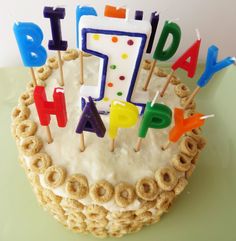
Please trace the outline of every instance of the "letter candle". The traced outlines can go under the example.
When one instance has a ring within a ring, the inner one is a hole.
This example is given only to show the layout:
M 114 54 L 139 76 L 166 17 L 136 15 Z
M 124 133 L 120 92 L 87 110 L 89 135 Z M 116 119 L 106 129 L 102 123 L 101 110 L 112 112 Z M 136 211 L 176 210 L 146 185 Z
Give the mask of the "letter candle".
M 43 39 L 43 33 L 39 26 L 33 23 L 27 22 L 16 22 L 13 27 L 13 29 L 17 43 L 21 56 L 24 66 L 29 67 L 30 67 L 30 69 L 34 86 L 37 86 L 37 83 L 33 67 L 38 67 L 43 65 L 46 61 L 47 57 L 47 53 L 45 49 L 41 44 Z
M 60 51 L 64 51 L 66 50 L 68 45 L 67 42 L 62 40 L 61 27 L 60 20 L 65 18 L 65 8 L 61 8 L 45 7 L 43 13 L 45 18 L 49 18 L 50 20 L 51 29 L 52 33 L 52 40 L 49 40 L 48 44 L 48 48 L 51 50 L 57 50 L 59 67 L 60 71 L 60 80 L 59 84 L 62 86 L 64 86 L 64 80 L 62 64 L 61 53 Z
M 166 91 L 175 72 L 178 68 L 180 68 L 184 70 L 188 73 L 188 77 L 191 78 L 193 78 L 195 74 L 197 66 L 198 59 L 201 42 L 201 40 L 200 35 L 198 30 L 196 30 L 198 39 L 194 42 L 192 46 L 185 51 L 182 56 L 179 57 L 172 65 L 172 70 L 168 77 L 164 86 L 161 92 L 160 96 L 163 97 L 165 92 Z
M 176 52 L 179 46 L 181 38 L 181 30 L 179 26 L 177 24 L 170 21 L 166 21 L 164 26 L 159 40 L 156 47 L 155 51 L 153 55 L 153 61 L 147 78 L 144 85 L 143 90 L 146 91 L 149 85 L 154 69 L 158 60 L 161 61 L 165 61 L 171 58 Z M 166 43 L 170 34 L 173 38 L 171 43 L 168 48 L 164 50 Z
M 111 138 L 111 142 L 110 151 L 114 153 L 115 147 L 115 139 L 117 135 L 118 129 L 119 128 L 129 128 L 133 126 L 137 123 L 138 119 L 138 108 L 134 105 L 130 103 L 124 101 L 120 101 L 114 100 L 111 104 L 110 117 L 109 136 Z
M 200 127 L 200 126 L 204 125 L 205 121 L 205 119 L 210 118 L 215 116 L 213 115 L 209 115 L 205 116 L 202 114 L 201 113 L 197 113 L 185 119 L 184 118 L 184 111 L 183 109 L 175 108 L 174 112 L 174 116 L 175 126 L 170 130 L 167 144 L 162 147 L 162 150 L 166 150 L 170 145 L 172 142 L 175 143 L 179 140 L 182 135 L 187 132 Z
M 35 104 L 38 114 L 40 122 L 41 125 L 46 127 L 47 136 L 48 140 L 48 144 L 53 142 L 53 140 L 49 126 L 51 119 L 50 115 L 56 115 L 57 121 L 59 127 L 65 127 L 67 123 L 67 116 L 64 91 L 62 88 L 55 88 L 54 90 L 53 97 L 53 101 L 51 102 L 47 101 L 47 99 L 45 91 L 45 87 L 41 86 L 36 86 L 34 90 L 34 100 Z
M 155 101 L 159 94 L 159 92 L 158 91 L 152 102 L 148 102 L 146 106 L 144 114 L 142 120 L 140 124 L 138 136 L 139 137 L 136 145 L 134 149 L 135 149 L 136 152 L 140 151 L 143 138 L 145 138 L 147 134 L 149 128 L 159 129 L 163 129 L 168 127 L 171 123 L 172 117 L 172 113 L 171 109 L 167 106 L 162 104 L 156 103 L 155 102 Z
M 207 85 L 214 75 L 217 72 L 235 63 L 235 58 L 233 57 L 228 57 L 218 62 L 217 63 L 219 49 L 214 45 L 212 45 L 208 50 L 206 63 L 205 70 L 204 72 L 200 78 L 197 83 L 197 86 L 188 99 L 184 107 L 185 110 L 188 106 L 193 100 L 200 90 Z
M 84 108 L 77 127 L 76 129 L 76 133 L 80 134 L 80 150 L 82 153 L 85 149 L 84 138 L 83 131 L 86 131 L 96 133 L 97 136 L 101 138 L 103 138 L 105 134 L 106 130 L 106 129 L 102 120 L 93 101 L 91 97 L 87 98 L 89 99 Z
M 101 59 L 99 75 L 98 86 L 89 86 L 83 85 L 80 90 L 82 101 L 82 107 L 84 104 L 84 98 L 91 96 L 96 103 L 97 108 L 100 113 L 109 113 L 111 101 L 115 99 L 130 102 L 136 105 L 142 114 L 145 107 L 147 98 L 147 94 L 142 92 L 134 92 L 137 78 L 144 51 L 145 51 L 148 38 L 151 31 L 151 24 L 147 21 L 143 21 L 123 19 L 92 16 L 83 16 L 80 21 L 79 28 L 80 37 L 79 38 L 80 43 L 79 44 L 80 50 L 97 56 Z

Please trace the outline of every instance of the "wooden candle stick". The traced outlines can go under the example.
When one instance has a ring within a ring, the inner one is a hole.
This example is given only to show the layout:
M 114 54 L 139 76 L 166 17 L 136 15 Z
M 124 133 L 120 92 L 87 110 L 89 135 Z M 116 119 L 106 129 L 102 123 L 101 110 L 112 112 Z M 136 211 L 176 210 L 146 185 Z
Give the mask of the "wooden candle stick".
M 47 140 L 48 144 L 52 143 L 53 141 L 52 135 L 51 132 L 49 124 L 48 126 L 45 126 L 47 136 Z
M 110 152 L 114 152 L 115 148 L 115 139 L 111 139 L 110 146 Z
M 172 142 L 168 140 L 169 141 L 160 148 L 164 151 L 169 148 Z
M 63 71 L 62 62 L 63 64 L 61 57 L 61 51 L 59 50 L 57 51 L 58 55 L 58 59 L 60 74 L 60 83 L 59 81 L 60 86 L 64 86 L 64 78 Z
M 35 74 L 33 67 L 31 67 L 30 70 L 33 82 L 35 88 L 36 85 L 37 87 L 37 82 Z
M 142 140 L 142 139 L 144 139 L 139 137 L 136 144 L 135 149 L 134 147 L 135 152 L 139 152 L 141 150 Z
M 175 72 L 176 71 L 172 70 L 168 77 L 164 86 L 160 94 L 161 97 L 163 97 L 165 92 L 166 91 L 168 87 Z
M 189 97 L 184 107 L 185 111 L 189 105 L 194 99 L 196 95 L 197 95 L 201 88 L 199 86 L 195 88 L 195 89 Z
M 80 135 L 79 133 L 80 140 L 79 143 L 79 147 L 81 152 L 84 152 L 85 148 L 85 144 L 83 131 Z
M 80 84 L 83 85 L 84 83 L 84 73 L 83 58 L 83 51 L 81 51 L 79 52 L 80 64 Z
M 147 89 L 149 85 L 150 81 L 154 71 L 154 69 L 157 63 L 157 60 L 153 60 L 152 64 L 151 65 L 151 69 L 150 67 L 149 73 L 144 85 L 143 90 L 146 91 L 147 91 Z

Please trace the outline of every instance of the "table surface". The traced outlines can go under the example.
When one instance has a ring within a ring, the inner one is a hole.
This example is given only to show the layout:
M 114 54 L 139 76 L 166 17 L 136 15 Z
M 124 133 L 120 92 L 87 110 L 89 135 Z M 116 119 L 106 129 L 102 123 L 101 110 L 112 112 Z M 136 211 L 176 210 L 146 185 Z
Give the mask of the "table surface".
M 209 143 L 201 155 L 197 168 L 184 192 L 178 197 L 169 213 L 163 217 L 159 223 L 145 228 L 136 234 L 127 235 L 119 240 L 127 241 L 148 239 L 150 241 L 158 240 L 165 241 L 223 241 L 231 241 L 236 240 L 236 166 L 236 110 L 235 106 L 236 100 L 236 66 L 232 66 L 217 74 L 211 82 L 199 94 L 197 98 L 199 109 L 202 113 L 209 114 L 214 113 L 217 117 L 207 120 L 204 129 L 204 133 Z M 0 188 L 1 192 L 0 207 L 0 241 L 7 241 L 52 241 L 72 241 L 87 240 L 91 241 L 98 240 L 90 235 L 75 234 L 69 231 L 57 222 L 39 206 L 22 169 L 18 164 L 16 147 L 10 133 L 11 118 L 10 117 L 11 109 L 16 105 L 18 96 L 25 88 L 25 84 L 30 78 L 27 69 L 21 67 L 0 69 L 0 151 L 1 155 L 0 160 Z M 195 80 L 186 79 L 187 84 L 193 89 L 195 85 Z M 203 66 L 199 66 L 197 78 L 200 74 Z M 111 238 L 108 240 L 116 240 Z

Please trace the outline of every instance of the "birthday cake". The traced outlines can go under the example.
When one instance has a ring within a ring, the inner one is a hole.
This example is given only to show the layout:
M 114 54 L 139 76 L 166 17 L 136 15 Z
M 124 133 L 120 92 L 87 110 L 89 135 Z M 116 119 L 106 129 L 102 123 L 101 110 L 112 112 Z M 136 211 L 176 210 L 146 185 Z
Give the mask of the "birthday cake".
M 67 125 L 63 128 L 58 128 L 56 120 L 52 118 L 50 125 L 53 141 L 48 145 L 46 133 L 40 124 L 34 100 L 34 85 L 32 81 L 27 84 L 26 91 L 20 95 L 18 103 L 12 113 L 12 132 L 18 146 L 20 163 L 24 168 L 38 200 L 44 209 L 48 211 L 63 225 L 75 232 L 82 233 L 92 233 L 100 238 L 109 236 L 120 237 L 128 233 L 139 231 L 143 227 L 158 222 L 162 214 L 168 212 L 174 200 L 185 188 L 195 168 L 200 152 L 205 145 L 205 140 L 202 136 L 199 128 L 186 133 L 177 142 L 172 144 L 165 151 L 161 149 L 167 140 L 168 134 L 174 123 L 167 128 L 158 130 L 150 128 L 139 152 L 134 150 L 137 140 L 140 121 L 130 129 L 120 129 L 116 139 L 115 149 L 112 153 L 109 148 L 110 142 L 107 134 L 102 138 L 98 138 L 94 133 L 84 132 L 86 150 L 80 151 L 79 147 L 80 137 L 75 131 L 81 112 L 80 84 L 79 57 L 79 51 L 71 49 L 63 52 L 64 90 L 68 119 Z M 59 71 L 57 57 L 49 57 L 45 65 L 36 70 L 37 86 L 44 86 L 48 99 L 52 97 L 54 88 L 58 87 Z M 172 110 L 177 107 L 183 108 L 190 93 L 189 88 L 180 81 L 174 74 L 171 79 L 171 83 L 160 102 L 168 106 Z M 85 55 L 84 60 L 84 78 L 86 85 L 96 85 L 99 62 L 96 57 Z M 155 66 L 154 73 L 146 94 L 149 100 L 153 100 L 157 89 L 162 89 L 168 76 L 164 70 Z M 142 92 L 143 86 L 151 65 L 149 61 L 144 61 L 138 79 L 136 89 Z M 194 101 L 186 108 L 185 117 L 192 116 L 196 111 L 196 105 Z M 109 115 L 100 115 L 105 127 L 109 130 Z M 102 101 L 110 101 L 106 99 Z

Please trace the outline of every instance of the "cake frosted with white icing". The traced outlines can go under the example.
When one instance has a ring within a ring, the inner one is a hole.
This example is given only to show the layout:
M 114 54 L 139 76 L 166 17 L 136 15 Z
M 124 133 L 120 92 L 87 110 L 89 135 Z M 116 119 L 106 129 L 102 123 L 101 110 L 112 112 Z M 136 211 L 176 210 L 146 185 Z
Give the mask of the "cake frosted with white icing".
M 68 118 L 68 122 L 65 128 L 59 128 L 53 117 L 50 126 L 54 141 L 48 145 L 45 132 L 40 125 L 33 98 L 33 90 L 32 83 L 28 84 L 26 92 L 20 96 L 18 105 L 12 112 L 12 131 L 19 149 L 19 155 L 21 163 L 25 169 L 40 203 L 44 208 L 52 213 L 56 219 L 75 232 L 90 232 L 99 237 L 114 236 L 119 237 L 127 233 L 140 230 L 143 226 L 157 222 L 162 214 L 168 211 L 174 199 L 185 187 L 195 167 L 200 150 L 204 147 L 205 142 L 199 129 L 189 132 L 177 142 L 164 151 L 160 148 L 167 140 L 169 131 L 173 126 L 161 130 L 149 129 L 147 137 L 144 139 L 141 151 L 135 153 L 134 148 L 137 138 L 139 123 L 134 127 L 127 129 L 120 129 L 117 137 L 115 153 L 109 151 L 109 138 L 107 133 L 104 138 L 99 138 L 93 133 L 84 133 L 85 137 L 86 150 L 82 153 L 79 149 L 79 136 L 75 131 L 81 112 L 78 51 L 74 50 L 69 50 L 64 53 L 64 64 L 65 94 Z M 48 99 L 52 98 L 54 88 L 58 86 L 59 72 L 56 58 L 49 58 L 46 65 L 38 70 L 38 84 L 45 86 Z M 183 105 L 190 93 L 189 89 L 174 76 L 170 85 L 160 103 L 168 105 L 172 110 Z M 97 81 L 99 63 L 96 57 L 84 57 L 84 78 L 87 85 L 96 85 Z M 166 74 L 156 67 L 155 72 L 147 93 L 150 102 L 153 98 L 157 89 L 161 89 L 165 82 Z M 136 90 L 141 91 L 148 72 L 143 68 L 139 74 Z M 102 119 L 107 129 L 109 124 L 109 115 L 101 115 Z M 193 102 L 186 113 L 190 115 L 195 112 L 196 106 Z M 147 60 L 144 64 L 144 68 L 149 68 Z

